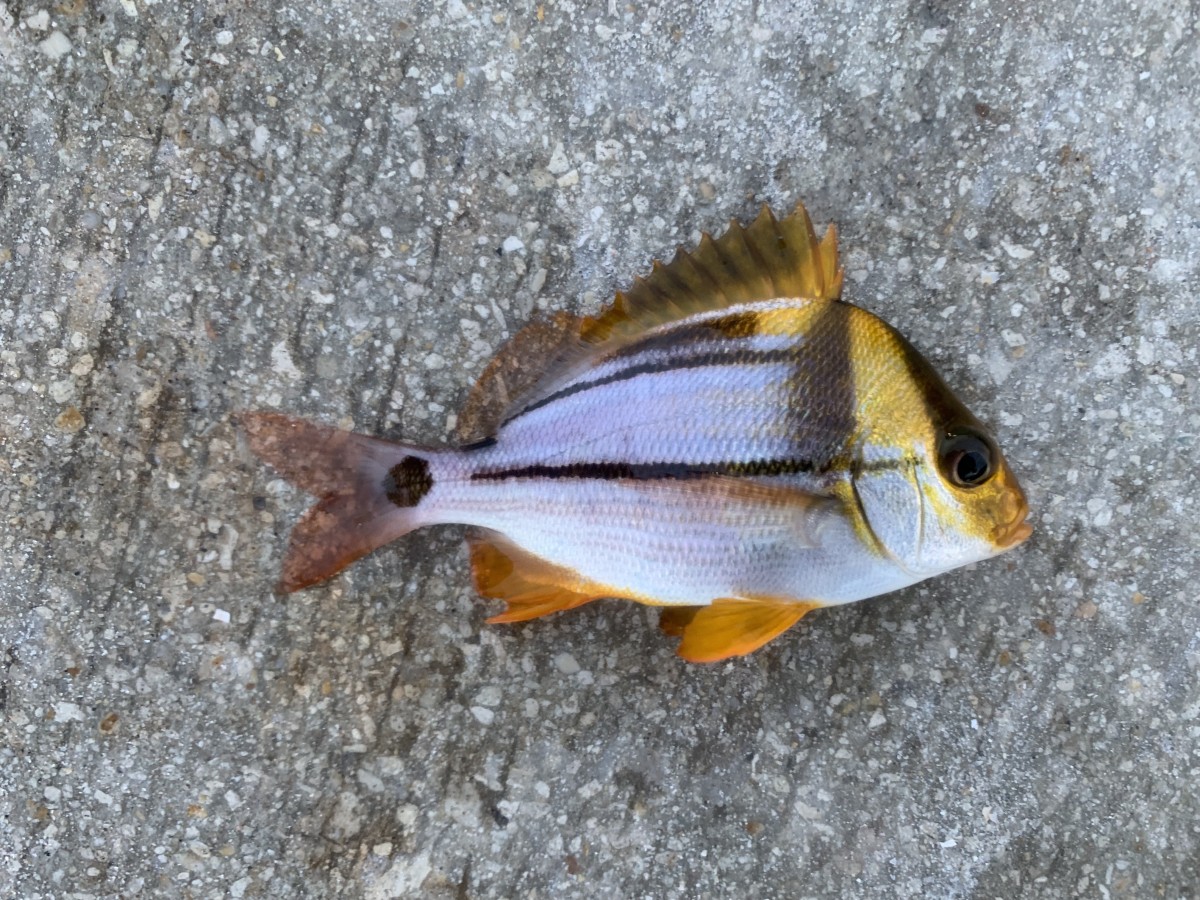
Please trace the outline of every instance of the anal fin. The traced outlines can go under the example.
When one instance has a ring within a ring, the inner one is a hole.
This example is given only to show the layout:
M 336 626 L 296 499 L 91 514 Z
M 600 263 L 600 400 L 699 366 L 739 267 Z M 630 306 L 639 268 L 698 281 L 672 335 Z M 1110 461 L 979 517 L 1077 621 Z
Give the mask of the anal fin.
M 706 606 L 671 607 L 663 609 L 660 618 L 660 628 L 668 635 L 682 638 L 677 654 L 689 662 L 714 662 L 748 654 L 769 642 L 796 623 L 807 613 L 821 606 L 817 603 L 774 598 L 721 598 Z
M 485 597 L 507 601 L 507 610 L 486 620 L 489 624 L 521 622 L 577 607 L 605 596 L 612 596 L 612 592 L 580 578 L 568 569 L 556 566 L 524 550 L 497 534 L 492 533 L 484 537 L 473 538 L 470 543 L 472 572 L 478 592 Z

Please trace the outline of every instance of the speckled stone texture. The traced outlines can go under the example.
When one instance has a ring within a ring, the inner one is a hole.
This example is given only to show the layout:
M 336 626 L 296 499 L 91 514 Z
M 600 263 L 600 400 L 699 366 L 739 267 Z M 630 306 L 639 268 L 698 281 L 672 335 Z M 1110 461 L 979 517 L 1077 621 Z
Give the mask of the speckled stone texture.
M 291 3 L 7 0 L 0 14 L 0 897 L 55 897 L 1183 897 L 1200 892 L 1197 403 L 1200 63 L 1194 8 L 1183 3 L 800 2 Z M 849 298 L 900 326 L 994 428 L 1030 492 L 1037 534 L 1022 550 L 888 597 L 819 613 L 752 658 L 704 668 L 680 663 L 649 610 L 613 601 L 517 628 L 485 626 L 457 529 L 417 533 L 320 588 L 286 598 L 272 594 L 288 528 L 309 502 L 249 456 L 230 418 L 238 408 L 278 409 L 424 442 L 447 441 L 468 386 L 503 340 L 540 311 L 593 311 L 653 259 L 771 201 L 782 212 L 798 199 L 841 230 Z

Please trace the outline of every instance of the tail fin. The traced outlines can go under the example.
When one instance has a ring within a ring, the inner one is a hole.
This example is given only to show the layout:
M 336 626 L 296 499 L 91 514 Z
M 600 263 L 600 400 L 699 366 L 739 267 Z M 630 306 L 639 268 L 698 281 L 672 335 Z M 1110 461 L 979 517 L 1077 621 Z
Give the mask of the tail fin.
M 347 432 L 274 413 L 245 413 L 237 417 L 255 454 L 282 474 L 289 482 L 320 498 L 293 528 L 279 586 L 281 590 L 290 593 L 324 581 L 369 552 L 428 522 L 415 511 L 432 486 L 427 450 Z

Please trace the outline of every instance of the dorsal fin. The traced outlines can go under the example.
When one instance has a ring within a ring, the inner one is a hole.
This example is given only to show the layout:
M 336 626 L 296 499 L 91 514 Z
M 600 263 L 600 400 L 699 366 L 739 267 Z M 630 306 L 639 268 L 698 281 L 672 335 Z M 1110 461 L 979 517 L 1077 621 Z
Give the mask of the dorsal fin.
M 704 233 L 698 249 L 689 252 L 679 248 L 670 263 L 655 261 L 650 275 L 636 278 L 630 290 L 617 293 L 614 303 L 601 314 L 585 321 L 581 336 L 589 345 L 634 338 L 648 329 L 698 313 L 745 303 L 780 298 L 839 299 L 844 274 L 838 265 L 836 229 L 831 225 L 819 241 L 802 203 L 783 219 L 777 219 L 765 203 L 758 217 L 747 227 L 734 220 L 720 239 Z
M 636 278 L 630 290 L 617 292 L 613 303 L 595 317 L 579 318 L 562 312 L 547 320 L 535 320 L 504 345 L 483 372 L 460 413 L 455 436 L 464 444 L 490 437 L 509 416 L 579 372 L 595 354 L 633 340 L 650 329 L 691 315 L 744 303 L 782 298 L 837 300 L 840 295 L 844 273 L 838 264 L 836 228 L 831 225 L 819 241 L 804 206 L 798 203 L 790 215 L 778 220 L 766 204 L 748 227 L 734 220 L 719 239 L 705 233 L 695 251 L 678 250 L 669 264 L 655 260 L 650 275 Z
M 483 440 L 493 435 L 511 408 L 534 389 L 546 376 L 545 360 L 557 360 L 571 347 L 577 346 L 583 319 L 562 311 L 546 319 L 535 319 L 519 331 L 502 346 L 481 373 L 458 415 L 455 437 L 458 442 L 466 444 Z

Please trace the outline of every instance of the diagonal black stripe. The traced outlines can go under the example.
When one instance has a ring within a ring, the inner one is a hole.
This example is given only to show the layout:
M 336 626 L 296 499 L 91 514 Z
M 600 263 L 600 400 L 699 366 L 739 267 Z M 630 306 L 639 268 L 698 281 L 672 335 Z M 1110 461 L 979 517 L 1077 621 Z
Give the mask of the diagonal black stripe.
M 759 365 L 796 362 L 798 353 L 797 348 L 791 347 L 761 351 L 749 350 L 717 351 L 633 366 L 594 380 L 574 384 L 529 405 L 505 421 L 504 426 L 526 414 L 583 391 L 630 379 L 645 374 L 653 374 L 678 370 L 718 366 Z

